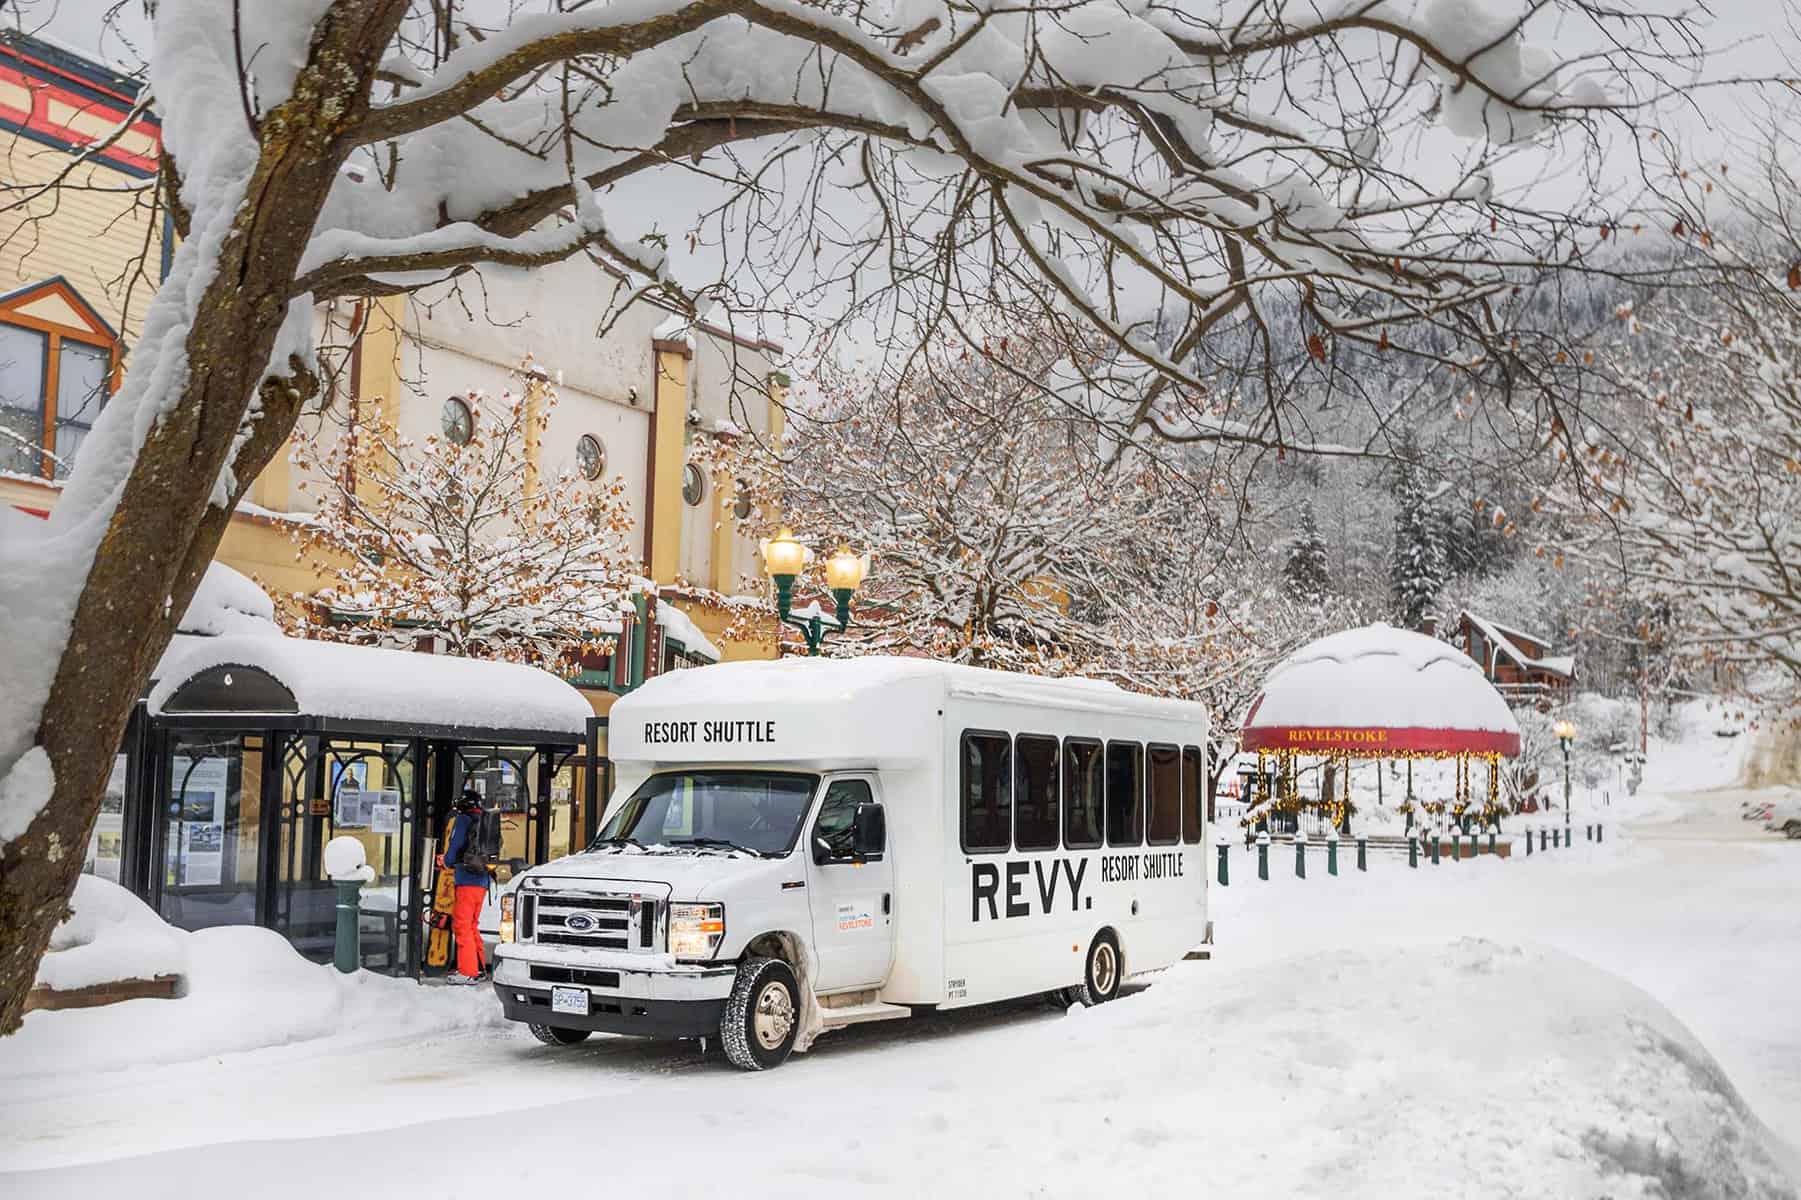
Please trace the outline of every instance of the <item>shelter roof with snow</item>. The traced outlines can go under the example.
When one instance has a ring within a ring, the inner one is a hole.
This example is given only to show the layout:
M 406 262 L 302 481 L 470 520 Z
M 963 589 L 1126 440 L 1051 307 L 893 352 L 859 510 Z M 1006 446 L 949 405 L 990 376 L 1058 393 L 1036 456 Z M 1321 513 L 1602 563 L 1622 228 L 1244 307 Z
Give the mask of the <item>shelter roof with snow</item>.
M 1473 660 L 1448 643 L 1380 623 L 1337 633 L 1308 644 L 1274 667 L 1246 715 L 1241 738 L 1244 749 L 1369 757 L 1396 755 L 1519 754 L 1519 728 L 1505 701 Z
M 150 716 L 198 719 L 265 715 L 297 728 L 350 723 L 415 735 L 504 740 L 579 740 L 594 710 L 576 689 L 555 675 L 531 666 L 287 637 L 274 624 L 272 600 L 252 580 L 224 565 L 212 563 L 178 625 L 179 632 L 157 666 L 147 705 Z

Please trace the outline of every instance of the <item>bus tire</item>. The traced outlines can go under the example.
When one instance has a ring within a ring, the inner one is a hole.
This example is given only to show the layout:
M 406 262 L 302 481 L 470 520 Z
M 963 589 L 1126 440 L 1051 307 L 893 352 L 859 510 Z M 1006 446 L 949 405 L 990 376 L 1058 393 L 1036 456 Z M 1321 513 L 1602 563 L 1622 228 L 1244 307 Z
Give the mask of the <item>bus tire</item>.
M 1104 929 L 1095 936 L 1086 955 L 1083 981 L 1068 991 L 1074 1002 L 1090 1007 L 1110 1001 L 1118 995 L 1123 977 L 1123 961 L 1117 937 L 1109 930 Z
M 794 971 L 779 959 L 753 957 L 742 960 L 720 1024 L 721 1043 L 728 1061 L 741 1070 L 758 1071 L 780 1066 L 789 1056 L 797 1039 L 801 1014 L 801 997 Z
M 528 1027 L 535 1038 L 546 1045 L 557 1046 L 571 1046 L 585 1041 L 590 1035 L 591 1031 L 536 1023 L 531 1023 Z

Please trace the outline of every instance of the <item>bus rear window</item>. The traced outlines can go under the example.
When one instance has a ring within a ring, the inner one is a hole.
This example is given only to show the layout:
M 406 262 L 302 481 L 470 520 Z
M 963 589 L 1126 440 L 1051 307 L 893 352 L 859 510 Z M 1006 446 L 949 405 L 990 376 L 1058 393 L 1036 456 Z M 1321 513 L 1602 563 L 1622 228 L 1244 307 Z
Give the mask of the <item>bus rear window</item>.
M 1005 733 L 966 732 L 962 736 L 960 795 L 962 849 L 967 853 L 1004 852 L 1010 848 L 1012 816 L 1010 740 Z
M 1058 740 L 1053 737 L 1021 734 L 1015 741 L 1016 769 L 1014 845 L 1019 850 L 1053 850 L 1059 847 Z
M 1106 767 L 1107 791 L 1106 800 L 1107 822 L 1107 841 L 1110 846 L 1135 846 L 1143 843 L 1143 746 L 1132 742 L 1109 742 L 1107 746 Z
M 1062 778 L 1064 847 L 1068 849 L 1086 849 L 1099 847 L 1102 843 L 1104 782 L 1101 744 L 1094 740 L 1072 738 L 1064 740 Z
M 1171 845 L 1179 842 L 1181 834 L 1181 761 L 1178 746 L 1151 744 L 1149 749 L 1147 840 L 1154 845 Z
M 1202 841 L 1203 830 L 1201 796 L 1206 785 L 1202 754 L 1199 748 L 1187 745 L 1182 751 L 1182 835 L 1184 842 L 1192 844 Z

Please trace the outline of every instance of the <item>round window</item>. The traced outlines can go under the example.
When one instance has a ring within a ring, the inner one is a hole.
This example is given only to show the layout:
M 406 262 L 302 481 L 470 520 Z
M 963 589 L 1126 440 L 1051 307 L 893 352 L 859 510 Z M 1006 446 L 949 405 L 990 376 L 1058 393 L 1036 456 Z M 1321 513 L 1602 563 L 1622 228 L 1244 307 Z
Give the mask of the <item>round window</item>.
M 472 437 L 474 421 L 473 414 L 466 400 L 459 397 L 450 397 L 444 401 L 441 411 L 441 428 L 446 438 L 453 443 L 459 445 L 467 444 Z
M 749 498 L 739 497 L 733 505 L 733 511 L 735 518 L 741 521 L 748 519 L 752 512 L 753 506 Z
M 576 453 L 580 474 L 586 479 L 592 481 L 600 478 L 605 468 L 606 462 L 605 448 L 598 438 L 590 434 L 583 434 L 577 442 Z
M 688 463 L 683 471 L 682 494 L 684 501 L 691 506 L 698 506 L 706 495 L 706 480 L 705 473 L 698 464 Z

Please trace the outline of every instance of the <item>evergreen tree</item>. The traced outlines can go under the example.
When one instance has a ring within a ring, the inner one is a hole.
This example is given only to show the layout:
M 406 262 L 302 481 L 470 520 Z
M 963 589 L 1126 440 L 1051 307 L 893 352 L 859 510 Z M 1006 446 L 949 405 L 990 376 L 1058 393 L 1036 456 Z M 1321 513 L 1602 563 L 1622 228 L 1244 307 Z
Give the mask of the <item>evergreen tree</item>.
M 1316 608 L 1324 603 L 1330 583 L 1326 545 L 1319 532 L 1311 500 L 1304 500 L 1301 505 L 1300 531 L 1290 545 L 1283 568 L 1290 594 L 1303 603 Z
M 1402 628 L 1418 629 L 1447 577 L 1442 523 L 1429 498 L 1429 481 L 1417 446 L 1410 441 L 1400 447 L 1401 460 L 1392 486 L 1396 504 L 1393 550 L 1390 565 L 1390 583 L 1395 615 Z

